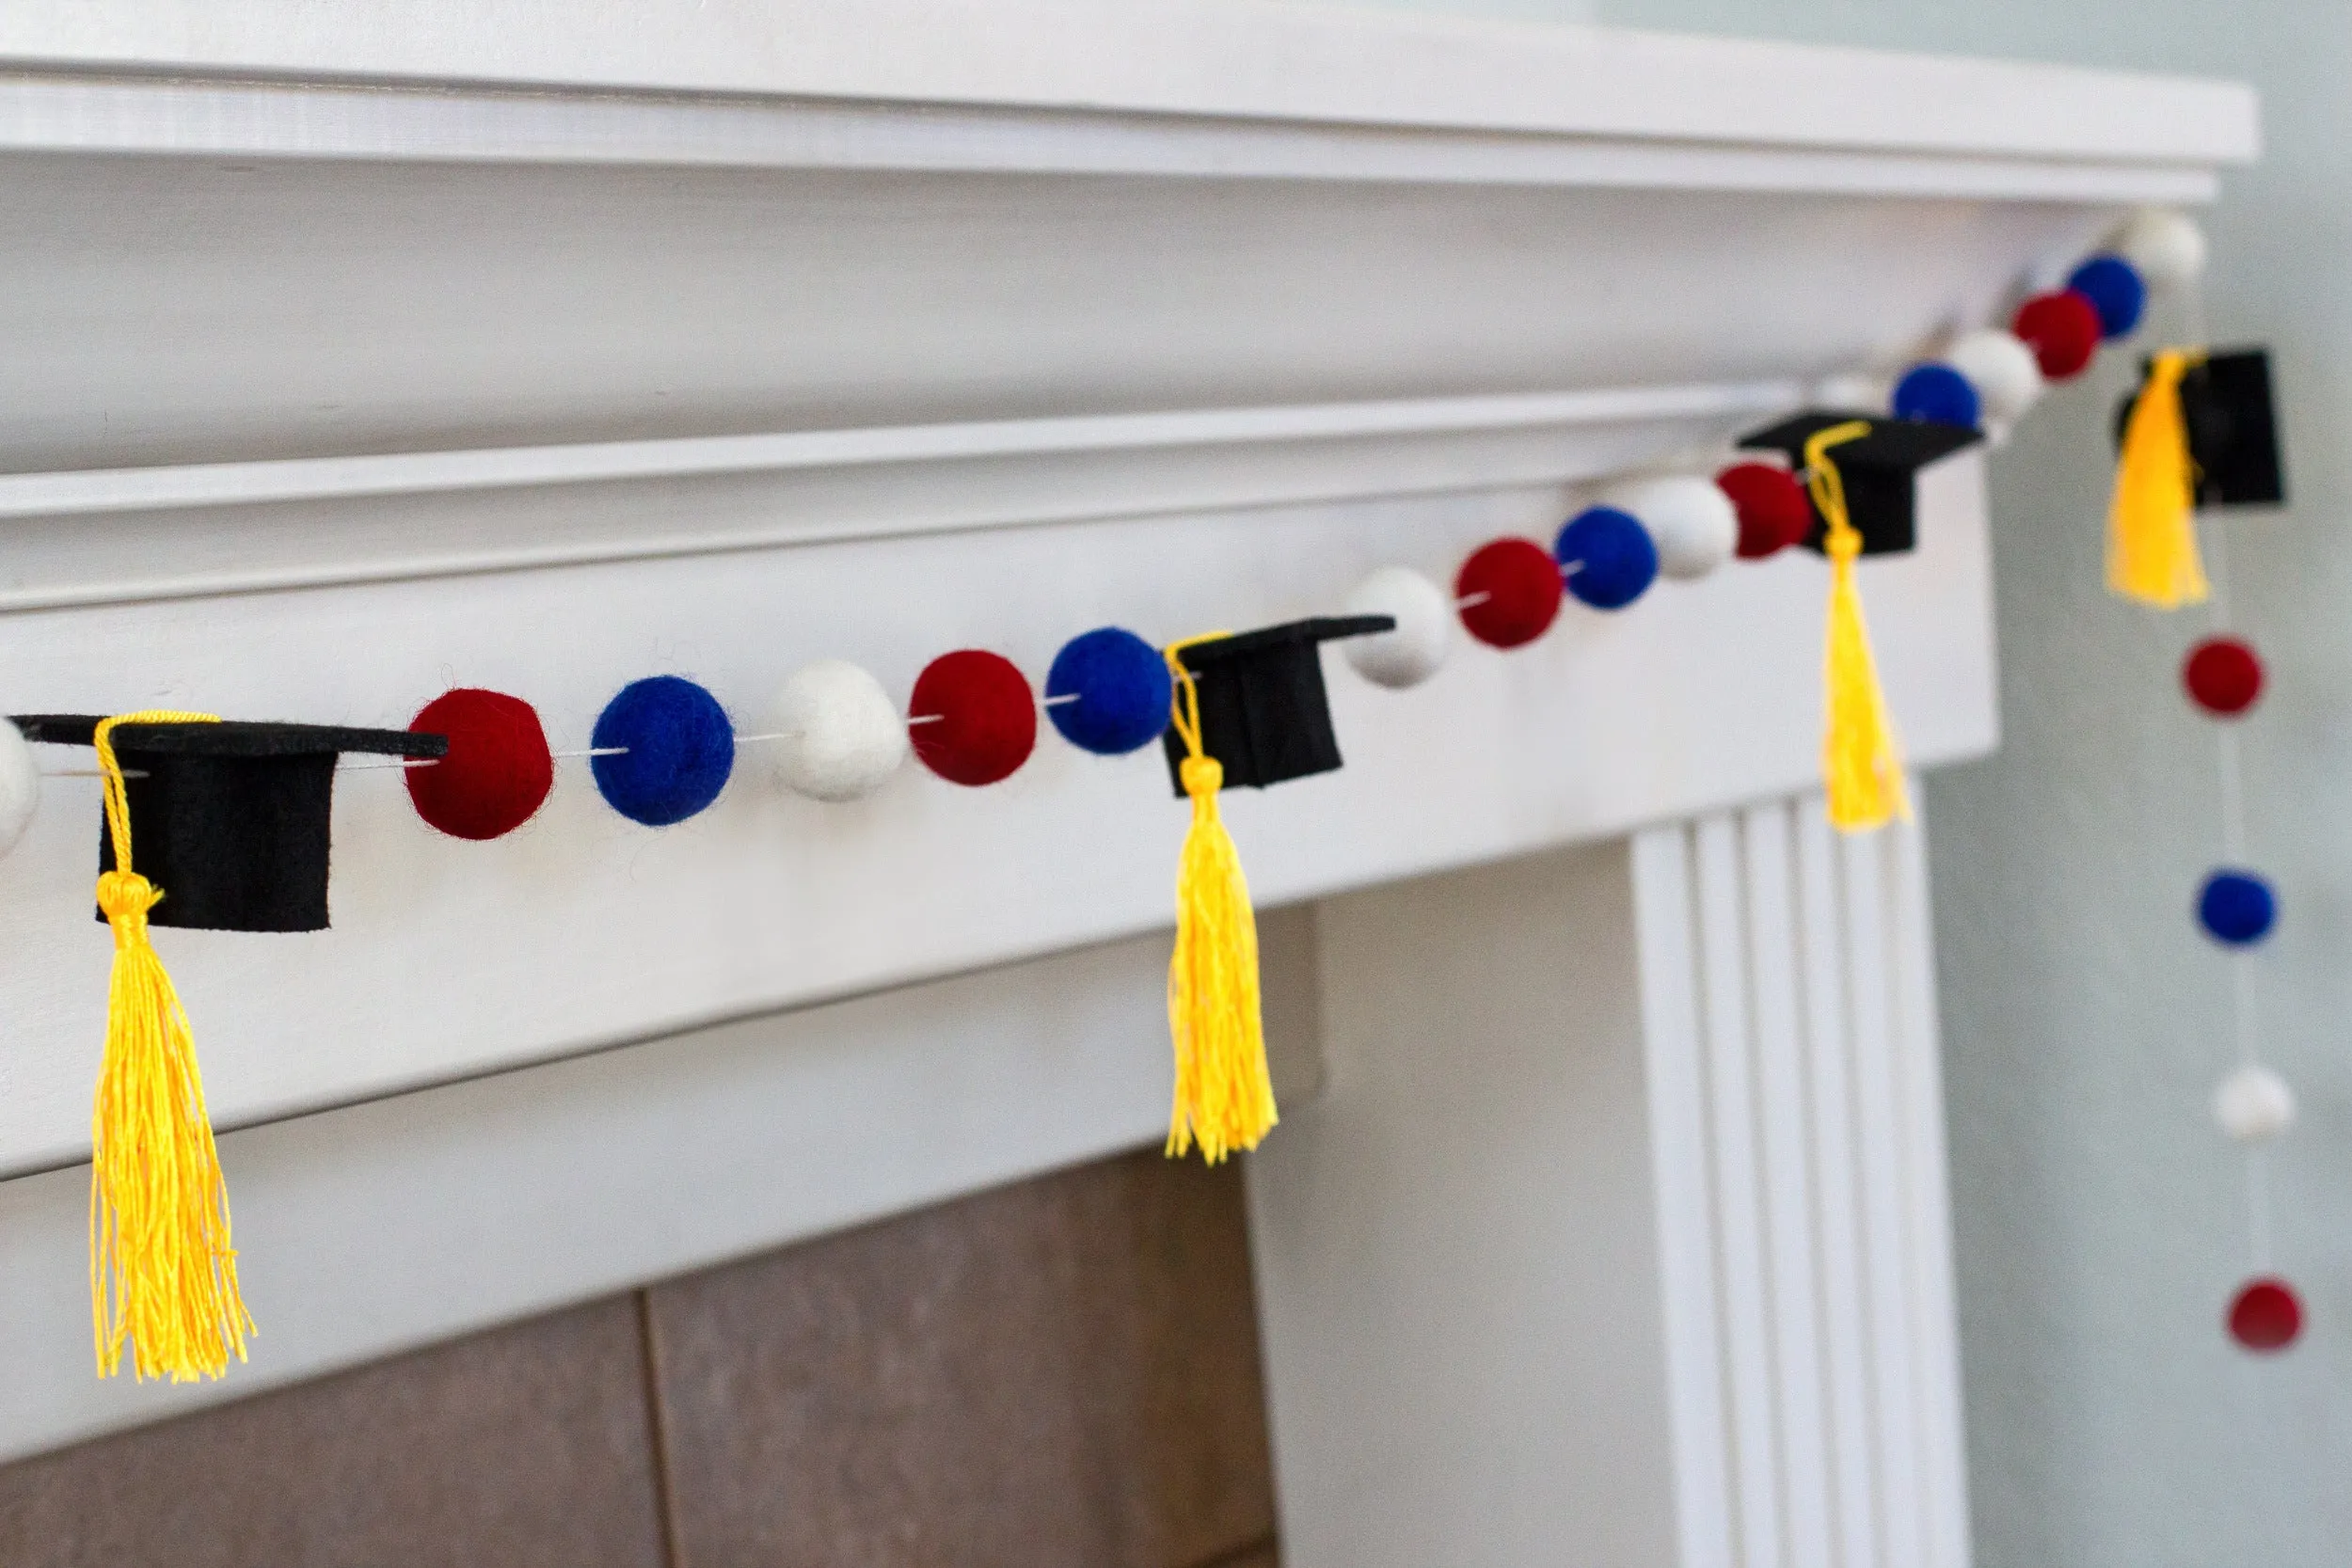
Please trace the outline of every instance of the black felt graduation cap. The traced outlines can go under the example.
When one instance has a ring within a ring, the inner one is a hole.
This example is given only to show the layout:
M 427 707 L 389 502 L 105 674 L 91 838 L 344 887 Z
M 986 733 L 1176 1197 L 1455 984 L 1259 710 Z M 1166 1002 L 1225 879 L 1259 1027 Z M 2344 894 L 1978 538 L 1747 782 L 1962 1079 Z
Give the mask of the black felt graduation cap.
M 437 735 L 287 723 L 218 721 L 120 724 L 112 732 L 116 757 L 123 769 L 135 869 L 166 894 L 148 918 L 153 926 L 278 933 L 326 928 L 331 794 L 337 756 L 343 752 L 434 758 L 446 754 L 448 738 Z M 96 716 L 32 715 L 14 720 L 28 740 L 85 746 L 93 744 Z M 115 867 L 114 848 L 101 818 L 101 871 Z
M 1870 425 L 1868 434 L 1836 446 L 1832 456 L 1841 479 L 1851 519 L 1861 536 L 1864 555 L 1906 552 L 1916 543 L 1915 478 L 1918 469 L 1980 440 L 1980 433 L 1972 427 L 1933 421 L 1811 410 L 1739 439 L 1740 449 L 1780 451 L 1800 472 L 1804 467 L 1804 446 L 1809 437 L 1832 426 L 1858 420 Z M 1820 551 L 1827 531 L 1817 506 L 1806 546 Z
M 2183 414 L 2194 469 L 2197 506 L 2281 504 L 2285 498 L 2267 352 L 2262 348 L 2217 351 L 2185 371 L 2179 385 Z M 2135 389 L 2119 405 L 2116 431 L 2119 447 L 2138 394 Z M 2143 360 L 2142 385 L 2150 366 Z
M 1308 619 L 1182 646 L 1175 655 L 1193 676 L 1198 697 L 1203 752 L 1222 765 L 1225 785 L 1258 787 L 1340 768 L 1342 762 L 1329 714 L 1319 653 L 1321 642 L 1394 630 L 1393 616 L 1367 615 Z M 1172 726 L 1163 736 L 1172 781 L 1183 797 L 1180 770 L 1186 748 Z

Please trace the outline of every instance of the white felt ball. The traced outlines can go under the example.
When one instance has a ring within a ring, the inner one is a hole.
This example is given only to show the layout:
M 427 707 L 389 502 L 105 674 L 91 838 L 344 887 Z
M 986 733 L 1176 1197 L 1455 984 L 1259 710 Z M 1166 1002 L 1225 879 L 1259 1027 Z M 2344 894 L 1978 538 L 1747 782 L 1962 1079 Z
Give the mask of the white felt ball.
M 1398 625 L 1390 632 L 1346 640 L 1343 644 L 1347 660 L 1359 673 L 1377 685 L 1393 689 L 1409 688 L 1428 678 L 1441 667 L 1449 654 L 1455 616 L 1448 596 L 1427 576 L 1392 564 L 1376 569 L 1359 582 L 1344 602 L 1347 614 L 1391 615 Z
M 20 841 L 37 808 L 40 787 L 40 776 L 29 746 L 16 724 L 0 719 L 0 855 L 4 855 Z
M 1705 577 L 1731 557 L 1740 538 L 1737 507 L 1712 480 L 1694 476 L 1678 476 L 1643 481 L 1612 492 L 1612 503 L 1636 515 L 1651 537 L 1658 552 L 1660 572 L 1670 578 L 1690 579 Z
M 2200 226 L 2180 212 L 2151 207 L 2137 212 L 2118 238 L 2115 249 L 2137 268 L 2149 287 L 2172 290 L 2194 281 L 2205 270 L 2208 243 Z
M 909 752 L 908 730 L 898 707 L 872 674 L 849 662 L 826 658 L 802 668 L 786 681 L 772 708 L 773 728 L 782 737 L 774 743 L 776 776 L 792 790 L 821 800 L 846 802 L 871 793 L 902 765 Z
M 2293 1093 L 2280 1076 L 2265 1067 L 2249 1064 L 2231 1073 L 2217 1088 L 2213 1104 L 2217 1118 L 2229 1135 L 2241 1142 L 2262 1142 L 2284 1132 L 2295 1120 L 2296 1107 Z
M 2034 351 L 2012 334 L 1999 329 L 1983 329 L 1965 334 L 1951 344 L 1941 357 L 1972 384 L 1987 419 L 2003 423 L 2012 422 L 2024 415 L 2041 395 L 2045 386 Z
M 1821 408 L 1833 410 L 1876 410 L 1887 408 L 1891 398 L 1893 383 L 1890 378 L 1860 372 L 1844 372 L 1825 376 L 1816 385 L 1814 400 Z

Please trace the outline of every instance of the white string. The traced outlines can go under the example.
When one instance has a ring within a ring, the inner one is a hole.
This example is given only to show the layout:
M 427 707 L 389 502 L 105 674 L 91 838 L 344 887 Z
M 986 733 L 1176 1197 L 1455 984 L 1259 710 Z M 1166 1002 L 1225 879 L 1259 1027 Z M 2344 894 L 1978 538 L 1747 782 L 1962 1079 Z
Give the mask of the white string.
M 2246 863 L 2246 830 L 2242 768 L 2235 717 L 2217 717 L 2217 761 L 2222 836 L 2226 862 L 2233 867 Z M 2253 1273 L 2259 1275 L 2271 1272 L 2272 1241 L 2266 1163 L 2261 1148 L 2249 1145 L 2245 1152 L 2249 1255 Z M 2245 1068 L 2259 1065 L 2260 1055 L 2251 951 L 2240 949 L 2230 954 L 2233 1024 L 2238 1060 Z M 2231 608 L 2226 531 L 2217 525 L 2211 530 L 2207 550 L 2211 634 L 2217 636 L 2228 632 Z M 2186 301 L 2196 331 L 2191 340 L 2201 344 L 2201 312 L 2193 288 Z

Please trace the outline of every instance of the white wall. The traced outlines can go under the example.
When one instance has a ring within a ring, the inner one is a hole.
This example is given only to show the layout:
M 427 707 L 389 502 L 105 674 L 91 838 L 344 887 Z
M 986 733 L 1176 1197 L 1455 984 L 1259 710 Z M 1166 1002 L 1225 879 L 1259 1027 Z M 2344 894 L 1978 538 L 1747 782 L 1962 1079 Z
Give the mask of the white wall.
M 2352 1006 L 2352 545 L 2341 524 L 2352 481 L 2339 431 L 2352 425 L 2351 98 L 2341 89 L 2352 13 L 2340 0 L 1564 0 L 1557 6 L 1456 0 L 1457 10 L 2223 74 L 2259 87 L 2269 150 L 2259 168 L 2231 175 L 2208 224 L 2216 245 L 2208 309 L 2217 339 L 2271 341 L 2284 401 L 2294 509 L 2227 522 L 2239 617 L 2270 659 L 2273 691 L 2244 735 L 2252 859 L 2275 877 L 2286 912 L 2255 978 L 2267 1053 L 2300 1093 L 2305 1120 L 2270 1162 L 2277 1263 L 2304 1289 L 2312 1327 L 2291 1356 L 2256 1362 L 2227 1345 L 2218 1314 L 2248 1262 L 2246 1178 L 2204 1109 L 2212 1083 L 2231 1059 L 2228 974 L 2192 931 L 2188 900 L 2218 847 L 2212 738 L 2177 698 L 2172 670 L 2202 617 L 2137 612 L 2099 590 L 2106 416 L 2125 366 L 2120 356 L 2049 402 L 1993 467 L 2006 746 L 1998 757 L 1935 780 L 1931 800 L 1977 1543 L 1983 1568 L 2343 1561 L 2352 1496 L 2342 1482 L 2352 1450 L 2352 1054 L 2343 1048 Z

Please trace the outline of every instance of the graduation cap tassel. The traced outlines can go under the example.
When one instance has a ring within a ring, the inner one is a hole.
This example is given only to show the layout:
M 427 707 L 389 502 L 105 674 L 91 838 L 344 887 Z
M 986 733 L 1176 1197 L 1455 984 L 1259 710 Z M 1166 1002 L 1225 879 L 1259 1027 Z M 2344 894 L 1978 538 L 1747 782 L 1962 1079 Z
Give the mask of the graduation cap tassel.
M 1172 724 L 1185 749 L 1179 778 L 1194 810 L 1180 861 L 1177 893 L 1177 929 L 1168 984 L 1168 1008 L 1177 1071 L 1168 1156 L 1180 1158 L 1197 1142 L 1205 1160 L 1214 1165 L 1235 1149 L 1253 1148 L 1279 1119 L 1265 1056 L 1260 1001 L 1258 944 L 1249 895 L 1236 848 L 1220 817 L 1217 800 L 1223 783 L 1223 765 L 1204 752 L 1196 678 L 1178 657 L 1183 642 L 1166 650 L 1173 683 Z
M 225 1186 L 195 1057 L 189 1021 L 149 937 L 148 915 L 165 894 L 133 870 L 131 828 L 123 776 L 110 736 L 117 724 L 217 722 L 213 715 L 150 711 L 103 720 L 93 733 L 115 863 L 99 877 L 96 896 L 115 937 L 107 1032 L 92 1121 L 94 1154 L 90 1220 L 92 1305 L 99 1373 L 114 1376 L 129 1341 L 136 1377 L 163 1376 L 178 1382 L 223 1375 L 231 1350 L 241 1361 L 252 1324 L 239 1295 Z
M 1822 429 L 1805 441 L 1804 453 L 1813 500 L 1827 526 L 1823 547 L 1833 566 L 1825 641 L 1825 726 L 1823 767 L 1829 819 L 1838 830 L 1850 832 L 1870 831 L 1896 817 L 1910 821 L 1911 811 L 1899 749 L 1876 670 L 1856 580 L 1855 562 L 1864 543 L 1849 515 L 1841 475 L 1828 454 L 1830 448 L 1870 434 L 1867 421 L 1854 420 Z
M 2170 349 L 2153 355 L 2147 379 L 2132 407 L 2123 436 L 2109 518 L 2107 563 L 2107 585 L 2118 596 L 2168 610 L 2203 601 L 2209 593 L 2194 530 L 2195 477 L 2181 389 L 2182 377 L 2204 356 L 2193 351 Z

